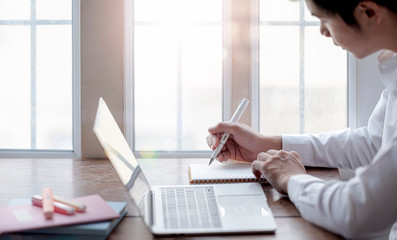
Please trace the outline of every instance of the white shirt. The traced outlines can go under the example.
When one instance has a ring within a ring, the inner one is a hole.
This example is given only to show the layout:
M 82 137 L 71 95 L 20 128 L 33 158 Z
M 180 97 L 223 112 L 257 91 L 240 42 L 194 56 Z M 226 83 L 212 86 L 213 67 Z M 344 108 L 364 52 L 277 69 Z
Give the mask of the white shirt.
M 354 178 L 347 181 L 325 181 L 309 175 L 297 175 L 290 178 L 288 185 L 288 193 L 291 200 L 300 212 L 303 218 L 330 231 L 341 235 L 347 238 L 388 239 L 391 227 L 397 220 L 397 55 L 380 63 L 379 68 L 386 89 L 382 93 L 381 97 L 369 120 L 367 127 L 355 129 L 348 129 L 336 132 L 313 135 L 282 135 L 283 150 L 298 152 L 304 165 L 309 166 L 335 167 L 356 169 Z M 395 227 L 390 236 L 396 233 Z

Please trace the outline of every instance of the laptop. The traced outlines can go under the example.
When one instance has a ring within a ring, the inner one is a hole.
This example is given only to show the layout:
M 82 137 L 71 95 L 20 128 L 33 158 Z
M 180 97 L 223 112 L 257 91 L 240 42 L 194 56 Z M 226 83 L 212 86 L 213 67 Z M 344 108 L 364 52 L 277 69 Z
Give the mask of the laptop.
M 240 183 L 205 185 L 188 185 L 150 186 L 146 177 L 104 100 L 100 97 L 97 113 L 93 130 L 121 180 L 133 201 L 137 206 L 146 225 L 153 234 L 158 236 L 181 235 L 214 234 L 243 233 L 274 232 L 276 228 L 276 224 L 261 185 L 257 183 Z

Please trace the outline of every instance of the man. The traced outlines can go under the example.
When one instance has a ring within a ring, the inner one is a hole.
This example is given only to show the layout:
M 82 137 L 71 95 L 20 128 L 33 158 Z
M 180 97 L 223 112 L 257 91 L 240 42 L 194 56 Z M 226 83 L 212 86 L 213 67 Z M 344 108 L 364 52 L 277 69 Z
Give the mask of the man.
M 350 0 L 339 1 L 321 0 L 306 0 L 306 4 L 313 15 L 319 18 L 321 22 L 320 31 L 322 35 L 332 38 L 335 44 L 349 51 L 358 58 L 363 58 L 379 50 L 384 50 L 379 56 L 379 68 L 385 88 L 377 105 L 369 120 L 367 127 L 352 130 L 347 128 L 343 131 L 313 135 L 301 135 L 263 136 L 248 126 L 238 123 L 220 123 L 208 130 L 210 134 L 207 138 L 207 142 L 212 149 L 218 146 L 220 137 L 225 131 L 231 134 L 228 140 L 217 159 L 222 162 L 231 159 L 250 161 L 255 176 L 264 174 L 267 179 L 279 192 L 287 194 L 306 220 L 348 238 L 397 239 L 397 227 L 391 228 L 397 220 L 397 56 L 393 53 L 397 51 L 397 0 L 374 0 L 370 1 Z M 304 165 L 355 169 L 355 177 L 346 182 L 338 181 L 325 181 L 306 174 Z

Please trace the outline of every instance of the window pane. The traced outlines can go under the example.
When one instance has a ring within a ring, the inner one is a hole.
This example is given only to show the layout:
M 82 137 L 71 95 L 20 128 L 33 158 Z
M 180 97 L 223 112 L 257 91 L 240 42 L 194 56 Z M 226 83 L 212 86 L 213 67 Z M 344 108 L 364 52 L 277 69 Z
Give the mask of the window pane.
M 266 134 L 295 133 L 299 132 L 299 68 L 300 64 L 299 57 L 299 29 L 296 27 L 288 27 L 262 26 L 260 29 L 260 106 L 260 131 Z
M 31 14 L 30 8 L 30 4 L 31 0 L 0 0 L 0 20 L 25 20 L 30 19 L 30 12 Z
M 51 20 L 71 20 L 72 18 L 72 1 L 70 0 L 36 0 L 36 18 L 38 19 Z
M 299 20 L 299 5 L 298 1 L 276 0 L 261 0 L 260 3 L 260 21 L 295 21 Z
M 55 149 L 72 150 L 72 77 L 72 30 L 70 25 L 64 25 L 50 26 L 38 26 L 37 31 L 37 62 L 36 81 L 37 95 L 36 99 L 37 119 L 37 149 Z
M 284 4 L 295 4 L 299 7 L 294 10 L 299 17 L 293 22 L 278 23 L 276 27 L 272 22 L 278 19 L 277 14 L 283 14 L 284 10 L 268 4 L 268 16 L 261 16 L 260 39 L 260 83 L 261 87 L 260 96 L 260 131 L 266 134 L 282 134 L 315 133 L 343 128 L 347 127 L 347 53 L 334 47 L 331 40 L 324 37 L 319 33 L 318 20 L 311 16 L 303 1 L 289 2 L 285 0 Z M 269 0 L 260 0 L 261 7 Z M 299 15 L 300 9 L 305 9 L 304 15 Z M 260 14 L 267 14 L 264 10 Z
M 150 21 L 159 22 L 163 21 L 163 22 L 172 20 L 174 14 L 179 12 L 175 10 L 178 9 L 178 0 L 134 0 L 134 17 L 136 22 L 141 21 Z
M 41 0 L 29 1 L 14 0 L 10 1 L 0 0 L 0 13 L 4 21 L 0 23 L 0 107 L 2 114 L 0 121 L 0 150 L 5 149 L 16 150 L 15 155 L 20 150 L 64 150 L 69 152 L 73 150 L 73 97 L 72 88 L 73 84 L 72 69 L 72 0 L 53 0 L 47 1 Z M 35 17 L 44 16 L 53 21 L 36 21 Z M 14 20 L 25 20 L 24 22 Z M 2 11 L 7 11 L 4 15 Z
M 347 63 L 346 51 L 340 48 L 335 46 L 330 38 L 326 38 L 319 33 L 319 27 L 306 27 L 305 52 L 305 128 L 307 133 L 314 133 L 338 129 L 345 128 L 347 123 L 347 79 L 346 81 L 347 73 L 346 69 Z
M 180 5 L 180 9 L 184 9 L 180 13 L 185 21 L 190 21 L 194 22 L 195 21 L 200 22 L 205 21 L 212 22 L 214 21 L 220 23 L 222 20 L 222 0 L 179 0 L 177 5 Z
M 140 150 L 168 150 L 176 147 L 177 114 L 177 51 L 175 31 L 169 27 L 149 26 L 135 26 L 135 91 L 134 95 L 135 101 L 135 128 L 136 148 Z
M 30 100 L 30 91 L 31 87 L 30 82 L 30 51 L 30 28 L 27 26 L 0 26 L 0 80 L 0 107 L 1 111 L 0 124 L 0 148 L 7 149 L 23 149 L 30 148 Z
M 207 150 L 208 147 L 205 141 L 208 127 L 222 120 L 221 92 L 220 94 L 222 74 L 222 53 L 220 44 L 222 41 L 222 30 L 221 26 L 196 26 L 185 29 L 184 34 L 182 53 L 182 100 L 182 111 L 181 119 L 183 120 L 182 125 L 182 141 L 181 150 Z M 189 139 L 189 141 L 183 141 L 183 139 Z
M 205 141 L 208 127 L 222 120 L 222 22 L 222 0 L 174 0 L 170 1 L 160 0 L 135 0 L 134 55 L 134 130 L 135 134 L 134 151 L 177 151 L 208 150 Z
M 134 17 L 136 22 L 142 21 L 146 21 L 177 24 L 179 20 L 186 22 L 196 21 L 200 22 L 205 21 L 221 21 L 222 17 L 222 0 L 136 0 L 134 3 L 134 10 L 135 8 Z

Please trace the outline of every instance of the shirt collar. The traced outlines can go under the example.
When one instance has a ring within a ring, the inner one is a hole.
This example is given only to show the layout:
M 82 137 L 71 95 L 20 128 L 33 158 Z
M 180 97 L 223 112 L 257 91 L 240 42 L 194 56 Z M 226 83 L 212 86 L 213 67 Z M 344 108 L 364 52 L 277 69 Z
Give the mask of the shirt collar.
M 394 55 L 394 56 L 390 58 L 379 63 L 378 67 L 382 78 L 382 80 L 387 89 L 388 89 L 392 92 L 397 92 L 397 55 Z

